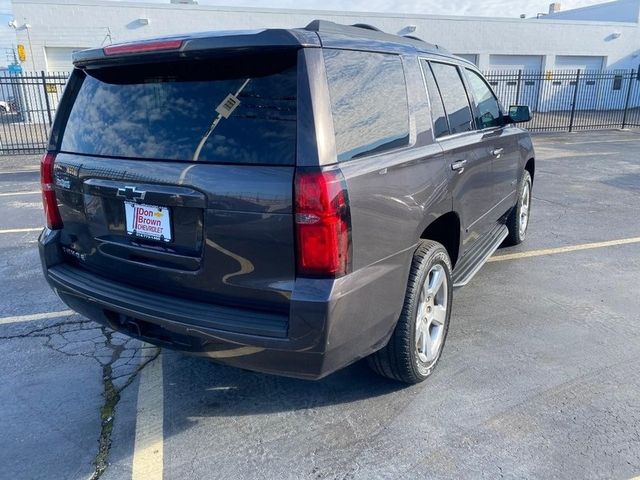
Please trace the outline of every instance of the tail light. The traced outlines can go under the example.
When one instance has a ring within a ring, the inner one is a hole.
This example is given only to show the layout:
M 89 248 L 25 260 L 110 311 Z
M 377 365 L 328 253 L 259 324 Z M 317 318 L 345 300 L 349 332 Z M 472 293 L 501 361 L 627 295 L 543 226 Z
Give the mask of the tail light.
M 55 154 L 48 152 L 43 157 L 41 161 L 41 166 L 40 170 L 42 195 L 44 209 L 46 222 L 49 229 L 58 229 L 62 228 L 62 222 L 57 203 L 54 187 L 54 168 Z
M 328 171 L 297 171 L 295 181 L 295 215 L 297 246 L 297 273 L 302 276 L 327 277 L 338 277 L 348 273 L 350 262 L 350 236 L 351 232 L 350 215 L 346 186 L 342 174 L 338 169 Z

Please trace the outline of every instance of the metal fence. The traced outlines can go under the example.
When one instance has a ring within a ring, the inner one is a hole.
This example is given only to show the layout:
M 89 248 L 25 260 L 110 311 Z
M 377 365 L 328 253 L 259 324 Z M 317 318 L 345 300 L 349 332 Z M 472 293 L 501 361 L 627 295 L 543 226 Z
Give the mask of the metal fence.
M 49 132 L 62 91 L 68 77 L 67 73 L 26 73 L 14 74 L 4 73 L 0 74 L 0 154 L 17 154 L 40 153 L 45 149 Z
M 609 128 L 640 128 L 640 76 L 635 70 L 597 71 L 561 71 L 537 72 L 521 71 L 490 71 L 484 73 L 505 107 L 517 104 L 530 106 L 534 118 L 525 125 L 530 131 L 566 131 Z M 0 155 L 13 154 L 40 153 L 45 149 L 49 130 L 69 73 L 34 73 L 16 74 L 0 73 Z
M 522 71 L 486 72 L 485 75 L 505 107 L 517 104 L 530 106 L 534 118 L 525 127 L 532 131 L 566 131 L 594 129 L 640 127 L 640 78 L 635 70 L 615 71 L 562 71 L 534 72 Z

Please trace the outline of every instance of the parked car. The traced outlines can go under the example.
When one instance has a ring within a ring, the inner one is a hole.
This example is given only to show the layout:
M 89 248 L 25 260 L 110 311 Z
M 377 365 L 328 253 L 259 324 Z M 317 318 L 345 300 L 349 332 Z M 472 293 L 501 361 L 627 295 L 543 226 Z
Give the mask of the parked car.
M 57 113 L 42 168 L 42 185 L 47 224 L 38 241 L 46 280 L 68 306 L 88 318 L 154 344 L 201 354 L 231 366 L 316 380 L 364 357 L 378 373 L 406 383 L 421 382 L 432 372 L 441 355 L 449 325 L 454 288 L 465 285 L 501 243 L 520 244 L 527 234 L 535 156 L 529 134 L 513 124 L 529 120 L 528 107 L 513 106 L 505 112 L 476 66 L 422 40 L 381 33 L 368 26 L 346 26 L 316 20 L 305 28 L 199 34 L 108 46 L 74 53 L 74 68 Z

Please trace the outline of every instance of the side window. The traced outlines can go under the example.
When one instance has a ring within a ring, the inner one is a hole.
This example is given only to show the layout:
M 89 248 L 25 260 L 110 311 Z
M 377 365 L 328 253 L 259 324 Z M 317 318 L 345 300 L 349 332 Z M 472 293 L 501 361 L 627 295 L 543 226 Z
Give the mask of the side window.
M 336 141 L 336 148 L 339 162 L 404 146 L 409 145 L 409 118 L 406 86 L 403 68 L 400 57 L 396 55 L 326 49 L 324 54 Z
M 449 134 L 449 124 L 448 126 L 446 115 L 439 90 L 429 64 L 423 60 L 422 65 L 426 82 L 427 91 L 429 96 L 434 133 L 436 139 Z
M 497 127 L 502 125 L 502 118 L 500 108 L 497 100 L 483 78 L 479 74 L 472 70 L 466 69 L 468 81 L 477 107 L 477 115 L 476 122 L 479 128 L 484 128 Z
M 466 91 L 458 70 L 456 66 L 452 65 L 435 62 L 430 62 L 433 72 L 441 93 L 450 128 L 452 134 L 473 130 L 473 120 Z

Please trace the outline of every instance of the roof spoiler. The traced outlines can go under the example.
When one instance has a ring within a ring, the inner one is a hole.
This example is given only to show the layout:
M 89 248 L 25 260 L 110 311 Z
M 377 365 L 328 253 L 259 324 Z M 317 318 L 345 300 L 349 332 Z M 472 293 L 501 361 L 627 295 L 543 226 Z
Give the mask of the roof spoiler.
M 73 60 L 74 66 L 81 68 L 106 65 L 113 65 L 151 62 L 171 58 L 186 58 L 196 55 L 214 55 L 221 52 L 247 51 L 253 48 L 261 48 L 273 50 L 307 47 L 320 47 L 320 42 L 316 34 L 302 30 L 270 29 L 242 31 L 210 32 L 188 35 L 155 38 L 111 45 L 105 47 L 78 51 L 73 53 Z

